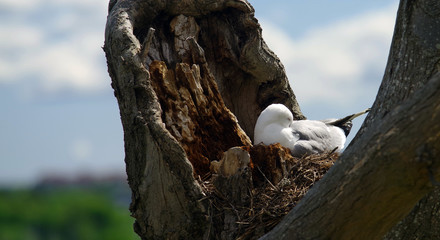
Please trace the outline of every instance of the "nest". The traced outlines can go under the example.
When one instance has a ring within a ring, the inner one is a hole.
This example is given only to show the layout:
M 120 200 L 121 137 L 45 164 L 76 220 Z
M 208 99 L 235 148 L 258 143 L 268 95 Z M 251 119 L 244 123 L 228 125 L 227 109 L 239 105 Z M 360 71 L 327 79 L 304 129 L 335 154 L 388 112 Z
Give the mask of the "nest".
M 249 199 L 246 200 L 247 204 L 233 203 L 217 189 L 212 182 L 212 176 L 200 183 L 210 203 L 211 222 L 216 225 L 221 224 L 227 228 L 233 228 L 233 238 L 238 239 L 256 239 L 268 232 L 279 223 L 284 216 L 292 209 L 313 185 L 323 177 L 339 156 L 337 153 L 327 153 L 320 155 L 313 155 L 300 158 L 291 157 L 286 160 L 289 166 L 288 173 L 277 183 L 272 182 L 260 168 L 259 166 L 254 163 L 252 174 L 253 183 L 249 190 Z M 231 223 L 227 223 L 228 213 L 235 221 L 235 226 L 231 227 Z M 225 236 L 219 236 L 225 232 L 215 232 L 216 238 L 225 238 Z M 264 179 L 264 182 L 255 182 L 256 179 Z

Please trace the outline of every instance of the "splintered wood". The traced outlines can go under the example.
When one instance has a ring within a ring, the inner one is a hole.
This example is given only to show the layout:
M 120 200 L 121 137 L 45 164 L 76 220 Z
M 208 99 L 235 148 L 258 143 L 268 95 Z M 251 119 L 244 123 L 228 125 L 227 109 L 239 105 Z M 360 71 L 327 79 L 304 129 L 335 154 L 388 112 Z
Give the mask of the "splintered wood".
M 194 167 L 195 173 L 202 176 L 208 173 L 211 161 L 221 159 L 223 152 L 234 146 L 248 146 L 251 144 L 249 139 L 237 123 L 237 119 L 225 106 L 217 88 L 215 81 L 209 73 L 209 70 L 196 64 L 191 65 L 184 63 L 177 64 L 175 70 L 168 69 L 165 63 L 160 61 L 153 61 L 150 66 L 150 72 L 152 84 L 162 108 L 162 119 L 168 130 L 179 142 L 186 152 L 188 158 Z

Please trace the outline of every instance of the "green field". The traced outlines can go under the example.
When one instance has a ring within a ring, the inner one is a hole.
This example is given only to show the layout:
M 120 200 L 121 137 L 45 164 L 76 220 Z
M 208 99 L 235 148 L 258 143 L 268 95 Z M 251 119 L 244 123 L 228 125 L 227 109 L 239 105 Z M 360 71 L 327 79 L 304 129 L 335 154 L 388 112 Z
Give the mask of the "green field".
M 125 239 L 130 240 L 139 239 L 133 231 L 133 224 L 134 220 L 129 215 L 128 206 L 122 206 L 114 201 L 106 189 L 86 188 L 71 188 L 63 189 L 58 188 L 52 189 L 10 190 L 0 190 L 0 240 L 90 240 L 94 239 L 107 240 L 118 240 Z

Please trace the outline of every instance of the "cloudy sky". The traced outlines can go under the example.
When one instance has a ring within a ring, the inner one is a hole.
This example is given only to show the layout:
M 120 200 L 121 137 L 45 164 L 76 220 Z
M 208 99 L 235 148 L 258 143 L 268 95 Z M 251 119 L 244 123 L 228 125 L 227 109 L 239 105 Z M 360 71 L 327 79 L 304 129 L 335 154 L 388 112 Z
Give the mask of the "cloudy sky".
M 0 185 L 13 184 L 29 184 L 48 174 L 52 175 L 71 176 L 81 173 L 101 175 L 124 172 L 123 136 L 116 99 L 111 88 L 102 47 L 107 8 L 107 1 L 95 0 L 0 0 L 0 136 Z M 320 119 L 343 116 L 368 108 L 373 102 L 383 74 L 390 44 L 398 4 L 398 0 L 341 0 L 337 1 L 323 0 L 304 1 L 296 0 L 251 0 L 263 29 L 263 35 L 268 45 L 282 60 L 303 112 L 310 119 Z M 360 119 L 354 123 L 358 128 L 361 123 Z

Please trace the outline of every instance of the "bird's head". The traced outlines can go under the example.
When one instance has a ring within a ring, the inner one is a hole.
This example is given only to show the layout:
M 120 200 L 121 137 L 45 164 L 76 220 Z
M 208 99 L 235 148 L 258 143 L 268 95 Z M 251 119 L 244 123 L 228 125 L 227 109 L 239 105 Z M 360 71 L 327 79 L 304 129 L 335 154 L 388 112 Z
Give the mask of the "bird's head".
M 273 123 L 277 123 L 285 127 L 289 127 L 291 123 L 293 120 L 293 116 L 291 112 L 287 107 L 282 104 L 272 104 L 262 111 L 258 120 L 258 122 L 259 120 L 261 125 L 268 125 Z
M 344 131 L 345 136 L 348 136 L 350 132 L 353 125 L 352 121 L 350 120 L 338 126 L 340 128 Z

